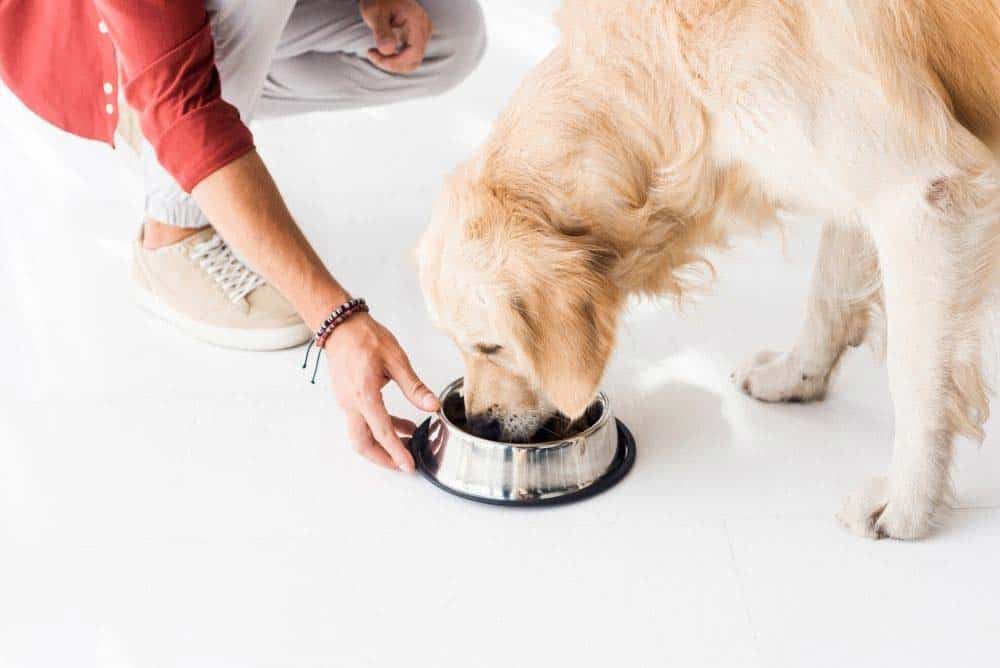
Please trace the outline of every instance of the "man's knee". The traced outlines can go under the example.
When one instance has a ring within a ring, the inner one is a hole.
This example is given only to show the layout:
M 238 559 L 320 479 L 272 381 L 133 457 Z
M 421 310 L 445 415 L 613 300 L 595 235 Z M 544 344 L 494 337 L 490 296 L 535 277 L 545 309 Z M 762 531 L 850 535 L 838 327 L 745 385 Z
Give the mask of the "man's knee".
M 474 71 L 482 59 L 487 44 L 487 34 L 483 12 L 477 0 L 424 0 L 424 4 L 434 24 L 434 56 L 442 61 L 436 81 L 437 92 L 443 92 L 452 88 L 460 83 Z

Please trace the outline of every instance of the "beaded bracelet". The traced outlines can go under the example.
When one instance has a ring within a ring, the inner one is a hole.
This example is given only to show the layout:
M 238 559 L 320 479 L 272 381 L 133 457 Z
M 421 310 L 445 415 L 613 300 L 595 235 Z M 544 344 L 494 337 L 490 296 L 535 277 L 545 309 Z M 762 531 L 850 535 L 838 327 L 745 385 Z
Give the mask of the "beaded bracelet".
M 314 385 L 318 370 L 320 358 L 327 341 L 334 330 L 355 314 L 371 311 L 363 298 L 353 298 L 335 309 L 322 324 L 309 344 L 306 351 L 306 356 L 302 368 L 307 368 L 311 350 L 314 346 L 319 349 L 314 370 L 311 381 Z
M 326 341 L 335 329 L 348 318 L 356 313 L 369 311 L 366 301 L 362 298 L 354 298 L 343 304 L 332 312 L 317 331 L 315 336 L 316 346 L 323 348 Z

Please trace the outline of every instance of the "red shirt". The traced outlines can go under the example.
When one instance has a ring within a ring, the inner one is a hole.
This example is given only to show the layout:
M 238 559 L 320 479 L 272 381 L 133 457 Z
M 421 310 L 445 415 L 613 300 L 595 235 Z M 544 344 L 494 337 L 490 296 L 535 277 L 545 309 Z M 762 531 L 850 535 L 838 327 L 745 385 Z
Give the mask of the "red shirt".
M 80 136 L 112 143 L 118 120 L 117 92 L 120 80 L 125 98 L 140 116 L 141 129 L 163 165 L 186 191 L 218 169 L 253 149 L 253 138 L 234 107 L 222 100 L 220 79 L 214 63 L 214 45 L 203 0 L 0 0 L 0 77 L 27 107 L 55 125 Z

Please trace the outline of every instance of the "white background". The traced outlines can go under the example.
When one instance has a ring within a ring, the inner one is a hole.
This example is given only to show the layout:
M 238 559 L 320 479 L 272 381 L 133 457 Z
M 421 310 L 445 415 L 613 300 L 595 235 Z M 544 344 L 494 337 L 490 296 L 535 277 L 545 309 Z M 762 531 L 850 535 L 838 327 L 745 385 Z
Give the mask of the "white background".
M 686 666 L 891 666 L 990 665 L 1000 644 L 1000 442 L 994 420 L 985 446 L 960 445 L 955 475 L 961 507 L 934 538 L 920 543 L 870 542 L 849 535 L 833 518 L 845 494 L 888 467 L 892 422 L 884 370 L 866 349 L 850 354 L 825 404 L 781 406 L 757 404 L 728 386 L 729 370 L 758 348 L 789 346 L 799 325 L 818 228 L 810 221 L 789 226 L 784 239 L 748 239 L 721 260 L 715 294 L 678 313 L 670 304 L 645 304 L 632 309 L 606 383 L 619 414 L 637 436 L 640 457 L 632 475 L 610 493 L 578 505 L 542 511 L 505 510 L 471 504 L 443 494 L 419 478 L 379 471 L 350 452 L 325 379 L 314 388 L 300 369 L 302 350 L 250 355 L 196 343 L 135 310 L 129 298 L 128 255 L 141 215 L 141 184 L 119 155 L 52 130 L 0 92 L 0 582 L 0 666 L 212 667 L 229 666 Z M 491 46 L 481 69 L 446 97 L 361 112 L 309 116 L 255 125 L 257 140 L 296 216 L 338 276 L 395 331 L 430 384 L 439 388 L 462 372 L 448 341 L 429 327 L 416 284 L 412 251 L 443 173 L 474 149 L 521 76 L 547 52 L 556 37 L 546 18 L 556 2 L 487 1 Z M 407 412 L 397 392 L 391 391 L 391 406 Z

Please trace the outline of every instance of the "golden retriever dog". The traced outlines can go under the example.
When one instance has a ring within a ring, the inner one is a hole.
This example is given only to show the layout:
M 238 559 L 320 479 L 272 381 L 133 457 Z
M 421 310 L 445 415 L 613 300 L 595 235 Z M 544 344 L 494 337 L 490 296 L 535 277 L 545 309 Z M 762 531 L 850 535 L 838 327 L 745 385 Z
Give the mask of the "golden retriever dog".
M 832 374 L 847 347 L 884 338 L 895 415 L 894 450 L 889 472 L 848 498 L 839 518 L 861 536 L 907 539 L 926 536 L 950 501 L 949 469 L 957 436 L 981 440 L 989 409 L 985 317 L 1000 271 L 1000 0 L 567 0 L 558 17 L 562 42 L 524 81 L 479 152 L 449 178 L 418 252 L 422 285 L 433 320 L 454 339 L 465 360 L 465 406 L 473 424 L 494 426 L 506 440 L 526 439 L 555 412 L 578 417 L 595 395 L 614 344 L 618 319 L 631 295 L 684 295 L 704 274 L 706 249 L 723 246 L 730 233 L 771 224 L 779 212 L 794 212 L 823 221 L 822 240 L 804 329 L 791 352 L 759 354 L 733 375 L 738 388 L 763 401 L 805 401 L 823 398 Z

